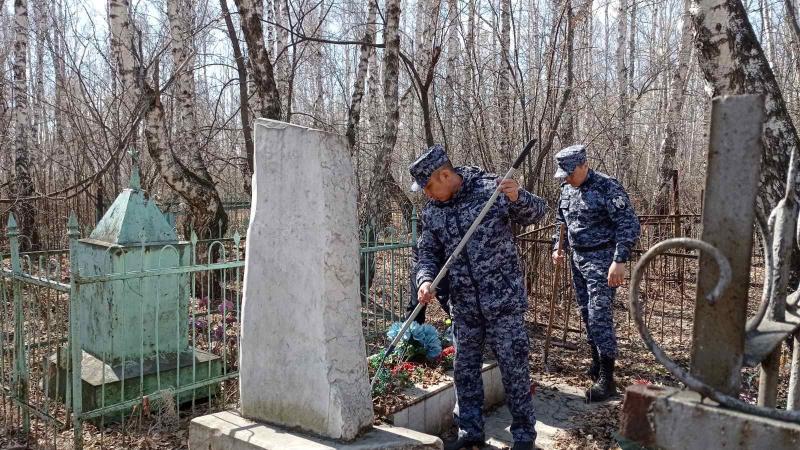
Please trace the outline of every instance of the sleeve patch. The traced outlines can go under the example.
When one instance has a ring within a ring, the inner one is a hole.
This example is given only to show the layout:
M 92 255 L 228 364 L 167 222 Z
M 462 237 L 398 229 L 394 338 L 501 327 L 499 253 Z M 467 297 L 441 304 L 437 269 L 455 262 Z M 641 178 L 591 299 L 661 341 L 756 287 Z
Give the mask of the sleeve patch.
M 616 208 L 621 210 L 626 208 L 627 207 L 627 203 L 623 197 L 624 196 L 616 196 L 612 201 L 613 204 Z

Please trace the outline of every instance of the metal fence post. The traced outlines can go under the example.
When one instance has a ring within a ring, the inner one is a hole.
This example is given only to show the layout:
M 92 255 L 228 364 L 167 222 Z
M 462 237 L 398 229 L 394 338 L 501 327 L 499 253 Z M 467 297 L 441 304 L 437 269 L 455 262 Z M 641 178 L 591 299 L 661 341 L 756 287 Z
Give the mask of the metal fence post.
M 79 226 L 75 213 L 71 212 L 68 223 L 70 273 L 69 336 L 69 352 L 71 356 L 70 370 L 71 376 L 71 387 L 74 449 L 79 450 L 83 449 L 82 430 L 82 384 L 81 369 L 82 351 L 80 341 L 80 331 L 78 323 L 78 306 L 80 290 L 75 278 L 78 274 L 77 259 L 78 240 L 80 236 Z
M 15 389 L 14 396 L 24 405 L 28 405 L 29 377 L 25 344 L 25 330 L 24 326 L 25 320 L 23 306 L 23 295 L 20 282 L 18 278 L 22 273 L 19 243 L 19 231 L 13 213 L 8 218 L 7 234 L 10 246 L 12 270 L 15 277 L 12 281 L 14 306 L 14 385 Z M 22 411 L 23 425 L 23 433 L 27 435 L 30 431 L 30 415 L 28 409 L 23 407 Z

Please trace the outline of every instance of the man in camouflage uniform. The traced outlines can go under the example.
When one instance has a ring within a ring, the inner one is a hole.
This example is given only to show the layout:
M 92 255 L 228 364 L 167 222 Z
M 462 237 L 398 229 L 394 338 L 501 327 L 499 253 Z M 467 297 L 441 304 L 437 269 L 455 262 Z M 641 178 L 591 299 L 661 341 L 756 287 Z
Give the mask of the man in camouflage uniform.
M 527 298 L 519 259 L 513 238 L 511 222 L 527 226 L 542 218 L 547 208 L 544 200 L 521 189 L 513 179 L 500 183 L 502 193 L 448 271 L 447 277 L 450 284 L 450 306 L 454 328 L 456 355 L 454 370 L 457 404 L 454 413 L 459 429 L 458 439 L 446 445 L 445 449 L 460 449 L 483 445 L 485 438 L 483 427 L 482 407 L 484 402 L 481 371 L 484 342 L 490 344 L 497 358 L 508 403 L 513 418 L 511 426 L 515 450 L 532 449 L 536 437 L 528 361 L 529 345 L 523 315 L 527 307 Z M 442 145 L 435 145 L 418 158 L 409 168 L 415 182 L 412 190 L 423 189 L 430 200 L 422 211 L 423 228 L 418 245 L 419 258 L 417 276 L 419 302 L 428 303 L 435 297 L 429 286 L 445 262 L 445 255 L 451 255 L 498 185 L 500 179 L 475 167 L 452 167 Z
M 592 364 L 586 373 L 595 383 L 586 393 L 587 401 L 602 401 L 616 394 L 616 388 L 613 377 L 615 359 L 617 355 L 617 345 L 613 321 L 613 301 L 616 288 L 624 283 L 625 265 L 630 258 L 630 251 L 640 234 L 640 225 L 626 192 L 617 180 L 607 175 L 589 169 L 586 159 L 586 148 L 582 145 L 573 145 L 558 152 L 555 157 L 558 168 L 555 177 L 566 179 L 562 184 L 556 217 L 556 232 L 554 236 L 554 244 L 558 242 L 560 225 L 565 222 L 567 230 L 565 244 L 572 249 L 571 265 L 575 292 L 582 319 L 587 329 L 587 339 L 592 353 Z M 553 251 L 554 262 L 561 262 L 563 254 Z

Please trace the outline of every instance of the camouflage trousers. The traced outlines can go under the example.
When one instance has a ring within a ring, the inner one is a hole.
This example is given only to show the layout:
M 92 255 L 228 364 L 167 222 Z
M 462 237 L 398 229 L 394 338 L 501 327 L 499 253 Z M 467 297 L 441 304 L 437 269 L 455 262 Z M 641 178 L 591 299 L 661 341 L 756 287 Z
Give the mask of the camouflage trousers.
M 454 367 L 454 374 L 457 402 L 454 412 L 455 421 L 459 428 L 459 436 L 471 439 L 484 439 L 482 409 L 484 401 L 484 392 L 481 371 L 484 343 L 488 342 L 497 359 L 506 395 L 506 400 L 512 416 L 511 433 L 516 442 L 534 442 L 536 437 L 534 412 L 532 400 L 528 357 L 529 353 L 529 343 L 522 314 L 502 315 L 488 322 L 482 317 L 453 317 L 456 352 Z
M 617 343 L 613 321 L 613 301 L 616 289 L 608 286 L 608 271 L 613 259 L 614 252 L 613 248 L 584 252 L 573 251 L 571 261 L 574 287 L 578 306 L 587 331 L 587 340 L 590 346 L 595 344 L 601 356 L 616 358 L 617 354 Z

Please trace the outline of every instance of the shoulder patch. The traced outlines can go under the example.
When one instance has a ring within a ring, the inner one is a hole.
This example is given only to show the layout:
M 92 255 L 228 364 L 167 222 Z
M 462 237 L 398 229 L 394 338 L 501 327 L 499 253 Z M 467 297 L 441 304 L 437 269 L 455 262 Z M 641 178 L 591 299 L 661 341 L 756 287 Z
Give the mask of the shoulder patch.
M 617 209 L 624 209 L 627 207 L 627 203 L 624 198 L 624 197 L 620 195 L 613 198 L 612 203 Z

